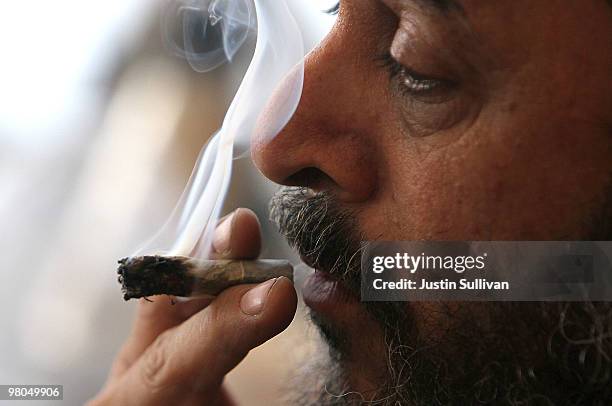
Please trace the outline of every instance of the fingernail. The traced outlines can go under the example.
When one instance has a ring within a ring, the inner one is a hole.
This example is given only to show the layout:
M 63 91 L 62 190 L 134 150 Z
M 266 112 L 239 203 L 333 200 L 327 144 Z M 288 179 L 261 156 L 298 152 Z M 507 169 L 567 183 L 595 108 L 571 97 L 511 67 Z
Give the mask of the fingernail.
M 215 231 L 212 243 L 213 248 L 217 254 L 221 254 L 225 255 L 229 254 L 230 248 L 231 230 L 234 216 L 236 212 L 234 211 L 224 218 L 221 222 L 217 227 Z
M 278 278 L 274 278 L 260 284 L 250 290 L 241 298 L 240 307 L 245 314 L 254 316 L 262 312 L 269 293 Z

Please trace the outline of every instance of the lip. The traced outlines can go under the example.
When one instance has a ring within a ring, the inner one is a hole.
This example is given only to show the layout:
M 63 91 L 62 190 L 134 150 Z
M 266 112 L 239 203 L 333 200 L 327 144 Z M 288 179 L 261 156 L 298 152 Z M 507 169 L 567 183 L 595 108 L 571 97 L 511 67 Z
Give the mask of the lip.
M 347 288 L 342 282 L 336 279 L 326 272 L 317 270 L 308 277 L 305 281 L 302 291 L 304 303 L 314 311 L 321 314 L 331 316 L 335 313 L 342 314 L 342 308 L 348 305 L 354 305 L 359 303 L 359 299 L 351 292 Z

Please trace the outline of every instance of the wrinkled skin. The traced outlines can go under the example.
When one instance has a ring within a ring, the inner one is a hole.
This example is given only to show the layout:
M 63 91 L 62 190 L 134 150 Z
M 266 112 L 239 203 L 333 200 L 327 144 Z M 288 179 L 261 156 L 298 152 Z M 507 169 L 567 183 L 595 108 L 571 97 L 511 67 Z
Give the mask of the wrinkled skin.
M 290 197 L 293 191 L 280 192 L 288 204 L 273 206 L 281 230 L 302 254 L 310 259 L 321 271 L 337 257 L 351 257 L 333 238 L 313 248 L 308 236 L 293 231 L 326 232 L 331 227 L 346 240 L 556 240 L 611 239 L 612 109 L 612 8 L 607 2 L 595 0 L 550 1 L 546 0 L 491 1 L 465 0 L 442 7 L 431 6 L 448 2 L 421 0 L 343 0 L 335 27 L 322 44 L 307 57 L 305 68 L 304 90 L 297 111 L 283 131 L 274 139 L 254 138 L 252 157 L 263 174 L 277 183 L 306 188 L 301 198 Z M 426 347 L 435 341 L 437 350 L 412 363 L 432 370 L 442 365 L 438 360 L 454 357 L 458 366 L 450 369 L 439 383 L 441 388 L 474 386 L 476 381 L 489 379 L 498 386 L 514 386 L 535 368 L 555 378 L 539 379 L 513 400 L 529 403 L 533 397 L 555 403 L 556 399 L 581 404 L 604 404 L 612 394 L 598 390 L 592 397 L 576 400 L 576 392 L 589 392 L 573 366 L 546 359 L 547 347 L 557 332 L 560 317 L 573 313 L 577 333 L 591 332 L 591 323 L 602 321 L 610 329 L 610 306 L 519 305 L 422 303 L 405 306 L 386 304 L 363 310 L 347 306 L 334 310 L 345 317 L 313 316 L 336 350 L 342 391 L 366 392 L 365 400 L 380 399 L 376 387 L 393 384 L 384 380 L 390 336 L 405 326 L 411 327 L 394 338 L 396 346 Z M 389 71 L 402 70 L 383 57 L 388 53 L 415 78 L 437 80 L 438 86 L 424 93 L 405 86 L 406 71 L 389 79 Z M 411 380 L 415 393 L 380 401 L 434 404 L 434 395 L 420 393 L 419 378 Z M 322 222 L 318 219 L 303 227 L 291 223 L 291 218 L 310 218 L 303 213 L 321 213 L 333 207 L 334 215 Z M 475 370 L 487 367 L 487 360 L 504 364 L 498 376 L 478 375 Z M 603 356 L 605 368 L 609 368 L 610 339 L 594 352 Z M 475 402 L 474 393 L 439 401 Z M 438 375 L 430 371 L 422 380 L 434 386 Z M 335 218 L 350 218 L 350 226 L 336 222 Z M 340 400 L 320 397 L 312 403 Z M 503 401 L 510 404 L 512 396 L 506 393 Z M 556 398 L 545 391 L 558 391 Z M 570 357 L 579 357 L 579 348 Z

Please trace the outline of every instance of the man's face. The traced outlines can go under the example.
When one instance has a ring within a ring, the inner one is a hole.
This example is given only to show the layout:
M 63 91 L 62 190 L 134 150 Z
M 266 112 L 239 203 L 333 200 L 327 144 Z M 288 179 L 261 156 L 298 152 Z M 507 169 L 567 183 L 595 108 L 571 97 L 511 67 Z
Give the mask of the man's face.
M 367 399 L 433 404 L 444 399 L 474 401 L 479 397 L 522 400 L 539 395 L 555 399 L 543 391 L 550 382 L 573 382 L 572 393 L 585 391 L 584 377 L 574 370 L 597 360 L 603 372 L 612 373 L 610 366 L 610 340 L 600 346 L 546 351 L 559 328 L 559 316 L 575 315 L 577 332 L 591 331 L 587 341 L 597 339 L 590 326 L 601 319 L 610 328 L 610 308 L 605 305 L 526 305 L 429 303 L 364 305 L 352 297 L 359 280 L 353 261 L 359 240 L 555 240 L 610 239 L 612 151 L 612 7 L 604 0 L 456 0 L 343 0 L 335 29 L 306 59 L 303 95 L 295 115 L 276 139 L 254 139 L 253 158 L 263 174 L 279 183 L 308 189 L 281 192 L 273 205 L 273 217 L 307 262 L 322 272 L 306 289 L 305 298 L 325 334 L 333 341 L 344 389 L 359 391 Z M 577 356 L 577 362 L 555 363 L 547 355 L 562 356 Z M 489 387 L 502 388 L 492 395 Z

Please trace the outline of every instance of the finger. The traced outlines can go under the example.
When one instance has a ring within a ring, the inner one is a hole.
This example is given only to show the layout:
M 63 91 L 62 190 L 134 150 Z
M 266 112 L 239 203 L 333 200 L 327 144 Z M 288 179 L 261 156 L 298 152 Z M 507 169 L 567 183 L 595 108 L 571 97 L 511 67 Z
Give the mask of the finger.
M 261 237 L 260 224 L 257 217 L 254 212 L 249 209 L 243 208 L 239 208 L 221 220 L 215 232 L 212 243 L 213 247 L 213 252 L 212 257 L 216 259 L 253 259 L 258 256 L 261 248 Z
M 179 324 L 209 304 L 211 299 L 201 299 L 184 302 L 177 302 L 174 306 L 170 306 L 165 298 L 159 297 L 152 302 L 144 300 L 140 301 L 136 318 L 132 331 L 125 344 L 116 358 L 110 373 L 111 379 L 120 375 L 128 369 L 133 363 L 155 339 L 162 332 Z M 215 239 L 221 248 L 221 252 L 215 252 L 212 256 L 218 258 L 231 258 L 242 259 L 257 258 L 261 245 L 260 225 L 256 215 L 249 209 L 240 208 L 221 219 L 215 231 Z
M 170 297 L 163 297 L 159 296 L 150 302 L 142 298 L 138 304 L 137 314 L 133 326 L 132 331 L 116 358 L 110 372 L 109 379 L 111 380 L 119 376 L 125 372 L 157 337 L 162 332 L 181 323 L 208 305 L 212 299 L 208 298 L 200 299 L 196 299 L 184 302 L 176 302 Z
M 287 278 L 281 277 L 256 285 L 243 285 L 226 290 L 206 308 L 182 324 L 161 334 L 119 382 L 119 404 L 129 404 L 131 399 L 137 399 L 141 404 L 162 405 L 199 400 L 203 405 L 214 400 L 225 375 L 239 363 L 249 351 L 284 330 L 290 323 L 295 312 L 297 301 L 295 290 Z

